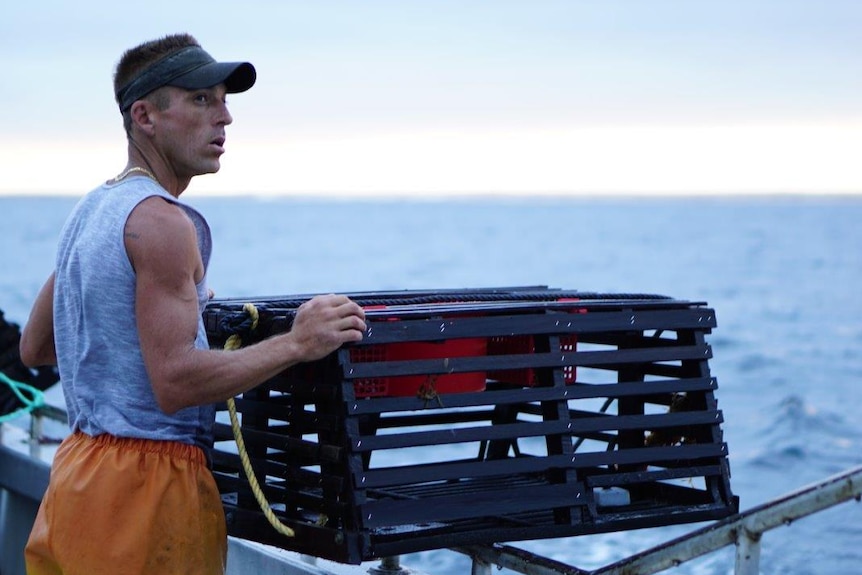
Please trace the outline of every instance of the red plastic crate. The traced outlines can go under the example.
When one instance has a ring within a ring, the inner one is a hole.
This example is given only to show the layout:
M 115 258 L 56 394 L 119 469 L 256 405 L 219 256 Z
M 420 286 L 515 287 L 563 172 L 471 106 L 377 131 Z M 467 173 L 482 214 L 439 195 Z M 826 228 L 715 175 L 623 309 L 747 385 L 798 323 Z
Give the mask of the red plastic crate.
M 488 344 L 488 355 L 523 354 L 531 354 L 536 352 L 535 342 L 532 336 L 522 336 L 492 337 Z M 532 387 L 536 385 L 537 379 L 535 371 L 531 369 L 518 369 L 520 370 L 496 371 L 487 373 L 490 379 L 495 379 L 517 385 Z M 560 337 L 560 352 L 574 352 L 577 348 L 577 336 L 572 334 Z M 573 384 L 576 380 L 576 366 L 567 366 L 563 368 L 565 384 Z M 580 300 L 574 298 L 557 299 L 558 302 L 575 302 Z M 586 309 L 572 309 L 568 313 L 586 313 Z
M 484 372 L 469 372 L 438 375 L 426 375 L 368 378 L 354 380 L 354 391 L 357 398 L 376 397 L 434 396 L 443 393 L 461 393 L 485 390 L 486 377 Z M 354 348 L 350 350 L 351 361 L 356 363 L 483 356 L 487 354 L 487 341 L 483 338 L 445 340 L 440 342 L 410 342 Z
M 510 337 L 499 337 L 491 338 L 488 345 L 488 355 L 528 354 L 536 352 L 533 336 L 512 336 Z M 532 387 L 538 382 L 534 369 L 519 369 L 515 370 L 489 372 L 488 377 L 517 385 Z M 576 351 L 577 343 L 577 335 L 560 336 L 560 352 Z M 565 384 L 575 383 L 576 377 L 576 367 L 567 365 L 563 370 Z

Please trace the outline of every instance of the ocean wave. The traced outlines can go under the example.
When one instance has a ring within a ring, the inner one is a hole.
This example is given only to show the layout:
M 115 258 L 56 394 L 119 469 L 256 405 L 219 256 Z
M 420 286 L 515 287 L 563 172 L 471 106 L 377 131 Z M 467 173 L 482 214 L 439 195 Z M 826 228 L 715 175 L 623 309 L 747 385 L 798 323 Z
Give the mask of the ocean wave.
M 801 463 L 812 464 L 823 472 L 832 473 L 858 463 L 862 455 L 859 448 L 862 444 L 862 432 L 840 413 L 818 407 L 801 395 L 794 394 L 786 396 L 767 410 L 769 414 L 753 434 L 760 447 L 752 453 L 747 463 L 758 467 L 787 470 Z

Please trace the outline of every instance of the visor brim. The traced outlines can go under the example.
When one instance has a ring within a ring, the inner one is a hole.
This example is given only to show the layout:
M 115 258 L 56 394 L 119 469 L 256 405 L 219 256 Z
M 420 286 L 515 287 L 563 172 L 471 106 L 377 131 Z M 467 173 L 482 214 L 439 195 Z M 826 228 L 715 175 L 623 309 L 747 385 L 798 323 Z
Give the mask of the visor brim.
M 256 81 L 256 71 L 253 65 L 247 62 L 212 62 L 173 79 L 167 85 L 191 90 L 208 88 L 224 83 L 228 93 L 239 93 L 250 89 Z

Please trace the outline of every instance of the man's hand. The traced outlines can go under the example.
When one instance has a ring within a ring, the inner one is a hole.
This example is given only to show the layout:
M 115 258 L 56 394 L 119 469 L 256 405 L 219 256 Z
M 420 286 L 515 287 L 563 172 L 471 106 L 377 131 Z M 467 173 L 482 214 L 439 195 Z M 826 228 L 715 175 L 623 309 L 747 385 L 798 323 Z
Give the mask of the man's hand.
M 361 341 L 366 330 L 364 310 L 346 296 L 329 294 L 317 296 L 301 305 L 298 309 L 290 332 L 305 361 L 313 361 L 324 357 L 345 343 Z

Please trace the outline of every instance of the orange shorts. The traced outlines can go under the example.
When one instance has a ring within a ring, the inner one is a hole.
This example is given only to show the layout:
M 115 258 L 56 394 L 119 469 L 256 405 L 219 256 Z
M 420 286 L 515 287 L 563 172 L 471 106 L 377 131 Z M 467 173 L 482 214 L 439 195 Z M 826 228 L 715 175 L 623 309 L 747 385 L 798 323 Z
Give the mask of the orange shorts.
M 227 542 L 224 512 L 217 488 L 202 451 L 198 447 L 172 442 L 116 438 L 109 435 L 94 437 L 79 432 L 71 435 L 60 446 L 54 459 L 49 486 L 41 505 L 25 551 L 28 575 L 90 575 L 143 574 L 222 575 L 225 569 Z

